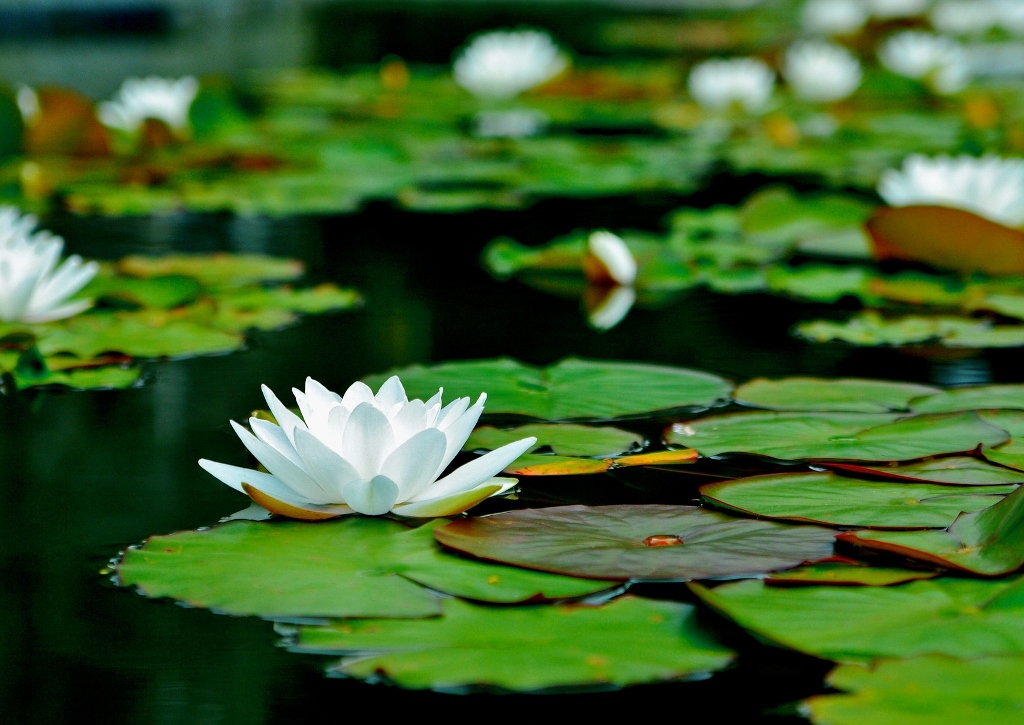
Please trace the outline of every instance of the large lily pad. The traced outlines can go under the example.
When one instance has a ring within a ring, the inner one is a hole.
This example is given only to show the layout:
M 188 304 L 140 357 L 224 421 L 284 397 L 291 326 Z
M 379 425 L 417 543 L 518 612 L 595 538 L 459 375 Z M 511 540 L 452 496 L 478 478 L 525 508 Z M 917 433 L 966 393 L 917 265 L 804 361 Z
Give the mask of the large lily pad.
M 915 412 L 928 413 L 938 413 L 987 409 L 1024 409 L 1024 384 L 1004 384 L 955 388 L 912 401 L 912 408 Z
M 390 519 L 353 517 L 324 523 L 234 521 L 206 530 L 151 537 L 141 549 L 129 549 L 117 570 L 122 583 L 136 586 L 149 597 L 173 597 L 189 604 L 237 614 L 298 617 L 416 617 L 437 615 L 441 610 L 437 597 L 419 585 L 476 600 L 505 603 L 582 596 L 604 588 L 592 581 L 549 575 L 469 560 L 443 553 L 433 540 L 432 531 L 447 520 L 437 520 L 413 529 Z
M 917 384 L 879 380 L 859 379 L 831 379 L 794 377 L 775 380 L 760 378 L 751 381 L 739 387 L 734 394 L 737 402 L 745 405 L 776 410 L 883 413 L 908 410 L 912 399 L 941 392 L 937 389 Z
M 692 605 L 624 596 L 602 606 L 543 606 L 505 608 L 483 607 L 455 600 L 445 600 L 441 618 L 415 621 L 349 621 L 326 627 L 301 627 L 295 647 L 319 653 L 335 651 L 358 656 L 344 659 L 335 669 L 338 673 L 362 679 L 381 677 L 409 689 L 457 690 L 472 685 L 516 691 L 531 691 L 557 687 L 623 686 L 689 678 L 722 669 L 733 661 L 733 653 L 712 640 L 696 626 Z
M 766 579 L 767 583 L 774 586 L 819 585 L 852 586 L 888 586 L 913 581 L 935 578 L 940 572 L 889 567 L 869 566 L 864 564 L 840 561 L 826 561 L 776 573 Z
M 904 461 L 942 454 L 969 452 L 981 446 L 999 445 L 1010 438 L 1006 432 L 983 421 L 974 412 L 915 416 L 901 418 L 879 414 L 835 413 L 756 412 L 716 416 L 674 425 L 666 432 L 666 442 L 696 448 L 704 457 L 726 453 L 752 453 L 785 460 L 822 459 L 880 461 Z
M 714 504 L 755 516 L 844 527 L 892 529 L 944 528 L 952 524 L 961 512 L 981 510 L 999 502 L 1003 496 L 1015 490 L 1015 485 L 986 487 L 983 491 L 958 489 L 943 485 L 907 483 L 901 484 L 853 479 L 829 473 L 797 473 L 758 476 L 710 484 L 700 487 L 703 497 Z
M 838 667 L 825 679 L 828 685 L 845 693 L 814 696 L 802 705 L 812 722 L 833 725 L 931 725 L 939 721 L 965 725 L 1014 725 L 1024 719 L 1024 696 L 1019 685 L 1024 677 L 1024 657 L 988 657 L 966 662 L 940 656 L 928 656 L 901 660 L 880 662 L 872 667 L 852 664 Z
M 655 505 L 617 505 L 592 507 L 572 506 L 518 510 L 489 516 L 460 519 L 435 530 L 435 537 L 443 544 L 481 558 L 544 571 L 599 579 L 620 580 L 684 580 L 731 576 L 756 575 L 830 557 L 834 532 L 814 527 L 796 527 L 768 522 L 735 518 L 696 507 Z
M 1024 473 L 1012 470 L 1002 466 L 989 464 L 978 458 L 963 456 L 951 456 L 898 465 L 873 465 L 842 463 L 831 463 L 827 464 L 830 469 L 894 481 L 920 483 L 930 483 L 963 486 L 994 486 L 1024 483 Z M 981 412 L 981 417 L 988 422 L 1005 430 L 1007 429 Z M 1003 445 L 1012 445 L 1012 441 Z
M 939 566 L 958 569 L 981 575 L 996 576 L 1012 572 L 1024 565 L 1024 490 L 1020 489 L 996 504 L 986 509 L 960 515 L 945 531 L 871 532 L 866 531 L 852 532 L 842 535 L 843 540 L 861 547 L 893 553 Z
M 1024 654 L 1024 579 L 992 580 L 941 578 L 885 587 L 853 587 L 813 586 L 796 588 L 767 586 L 761 581 L 743 581 L 710 588 L 693 583 L 689 586 L 703 601 L 760 637 L 812 655 L 838 661 L 864 661 L 882 657 L 909 657 L 917 655 L 940 654 L 967 659 L 989 655 Z
M 481 392 L 488 392 L 486 413 L 511 413 L 549 420 L 578 419 L 605 419 L 684 407 L 706 407 L 720 403 L 730 395 L 733 386 L 720 377 L 690 369 L 631 363 L 567 359 L 547 368 L 538 368 L 505 358 L 500 359 L 444 363 L 427 367 L 417 365 L 367 377 L 364 381 L 374 388 L 392 375 L 399 374 L 410 397 L 427 399 L 443 386 L 447 397 L 469 396 L 475 399 Z

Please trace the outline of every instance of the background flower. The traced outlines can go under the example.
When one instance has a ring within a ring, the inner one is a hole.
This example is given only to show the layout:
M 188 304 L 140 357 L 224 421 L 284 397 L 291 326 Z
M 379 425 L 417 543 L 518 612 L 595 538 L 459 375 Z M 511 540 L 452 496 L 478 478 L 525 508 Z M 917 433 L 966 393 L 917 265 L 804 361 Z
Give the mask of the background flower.
M 893 72 L 906 77 L 924 81 L 939 93 L 953 93 L 965 88 L 970 79 L 970 70 L 966 56 L 961 45 L 953 39 L 921 31 L 905 31 L 889 37 L 879 48 L 878 57 L 882 64 Z
M 568 59 L 547 33 L 536 30 L 517 30 L 513 31 L 493 31 L 476 37 L 457 54 L 453 67 L 455 80 L 461 86 L 479 97 L 499 99 L 510 98 L 554 78 L 568 66 Z
M 864 3 L 859 0 L 807 0 L 802 8 L 801 15 L 802 28 L 808 33 L 828 35 L 841 35 L 853 33 L 861 29 L 867 21 L 869 16 L 868 11 Z
M 796 95 L 805 100 L 817 102 L 827 102 L 840 100 L 851 95 L 861 83 L 863 73 L 859 60 L 844 47 L 822 40 L 806 40 L 795 43 L 788 48 L 784 57 L 783 74 Z
M 702 107 L 714 110 L 724 110 L 736 105 L 748 112 L 758 112 L 766 107 L 774 90 L 775 74 L 763 61 L 755 58 L 738 58 L 734 59 L 714 59 L 703 62 L 693 68 L 688 79 L 688 88 L 691 95 Z
M 151 76 L 143 79 L 133 78 L 126 79 L 113 100 L 100 103 L 98 109 L 99 118 L 107 126 L 130 132 L 136 132 L 148 118 L 165 122 L 172 130 L 180 132 L 187 130 L 189 123 L 189 110 L 199 88 L 198 80 L 191 76 L 173 79 Z

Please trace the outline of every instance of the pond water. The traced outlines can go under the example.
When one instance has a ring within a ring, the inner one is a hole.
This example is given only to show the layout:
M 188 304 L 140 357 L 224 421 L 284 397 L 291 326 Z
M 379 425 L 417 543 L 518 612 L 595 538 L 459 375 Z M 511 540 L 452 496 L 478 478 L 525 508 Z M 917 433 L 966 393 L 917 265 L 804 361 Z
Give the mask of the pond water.
M 220 723 L 304 721 L 310 711 L 388 702 L 388 706 L 495 708 L 517 715 L 540 707 L 571 706 L 578 716 L 599 715 L 612 705 L 644 712 L 709 713 L 754 722 L 770 709 L 820 691 L 829 663 L 765 646 L 704 610 L 701 621 L 741 653 L 738 667 L 701 682 L 635 688 L 581 698 L 557 695 L 541 700 L 520 696 L 466 700 L 323 677 L 324 660 L 280 650 L 271 624 L 255 618 L 234 618 L 144 599 L 111 585 L 100 572 L 120 550 L 153 534 L 206 526 L 244 506 L 244 499 L 198 469 L 199 456 L 244 465 L 245 455 L 226 422 L 261 406 L 260 383 L 284 391 L 310 375 L 337 390 L 363 375 L 414 362 L 509 356 L 544 365 L 569 355 L 658 362 L 713 371 L 740 382 L 759 375 L 848 375 L 949 383 L 1021 380 L 1020 353 L 990 352 L 957 359 L 933 359 L 882 349 L 808 345 L 786 333 L 809 307 L 774 296 L 729 297 L 694 289 L 663 310 L 636 310 L 615 329 L 601 334 L 588 328 L 577 301 L 555 298 L 515 282 L 495 283 L 477 259 L 486 241 L 504 233 L 535 244 L 578 227 L 655 228 L 679 198 L 541 203 L 526 211 L 423 216 L 376 204 L 356 217 L 270 219 L 191 215 L 121 220 L 57 216 L 46 221 L 78 253 L 111 258 L 138 251 L 257 251 L 303 257 L 314 277 L 360 288 L 368 302 L 361 310 L 307 319 L 284 331 L 260 334 L 244 353 L 152 364 L 140 389 L 86 393 L 40 392 L 0 398 L 0 457 L 5 467 L 0 561 L 6 592 L 0 600 L 0 708 L 8 722 L 69 722 L 88 709 L 92 718 L 103 722 Z M 691 503 L 703 479 L 696 474 L 650 472 L 642 475 L 526 480 L 519 503 L 488 504 L 480 510 L 571 501 L 590 503 Z M 695 201 L 740 199 L 757 180 L 724 179 Z M 689 599 L 683 585 L 647 585 L 634 590 L 653 597 Z

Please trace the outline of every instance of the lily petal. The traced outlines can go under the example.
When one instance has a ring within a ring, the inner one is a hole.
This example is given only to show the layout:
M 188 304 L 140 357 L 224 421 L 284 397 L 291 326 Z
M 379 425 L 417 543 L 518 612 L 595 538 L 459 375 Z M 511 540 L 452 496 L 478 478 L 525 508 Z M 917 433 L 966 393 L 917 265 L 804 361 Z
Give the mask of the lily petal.
M 273 447 L 257 437 L 236 422 L 231 420 L 233 428 L 251 454 L 279 480 L 293 492 L 293 496 L 317 504 L 333 503 L 319 485 L 301 468 Z
M 363 478 L 369 480 L 379 473 L 384 460 L 394 447 L 395 437 L 391 426 L 385 415 L 371 403 L 361 403 L 352 412 L 345 427 L 342 443 L 342 456 L 353 465 Z
M 343 490 L 345 485 L 360 478 L 359 472 L 349 463 L 308 431 L 297 429 L 295 433 L 295 448 L 313 477 L 335 503 L 344 503 Z
M 444 434 L 436 429 L 428 428 L 414 435 L 396 448 L 387 458 L 382 465 L 380 473 L 398 484 L 400 493 L 398 499 L 404 501 L 414 496 L 432 483 L 436 477 L 436 470 L 445 453 L 447 442 Z
M 393 513 L 400 516 L 421 518 L 449 516 L 464 512 L 488 498 L 502 493 L 515 485 L 516 479 L 494 478 L 470 490 L 415 502 L 400 504 L 393 509 Z
M 387 411 L 397 404 L 409 402 L 403 386 L 398 376 L 391 376 L 380 388 L 375 397 L 376 406 L 383 411 Z
M 476 426 L 483 411 L 485 397 L 481 396 L 477 403 L 461 414 L 459 418 L 443 429 L 447 440 L 447 447 L 445 455 L 435 473 L 435 478 L 443 472 L 463 447 Z
M 441 479 L 411 500 L 417 501 L 446 496 L 469 490 L 490 479 L 534 445 L 537 439 L 533 436 L 500 447 L 460 467 L 447 476 Z
M 375 404 L 375 399 L 372 390 L 365 384 L 360 381 L 355 381 L 346 391 L 343 397 L 343 403 L 350 411 L 355 409 L 359 404 L 364 403 Z
M 278 424 L 291 443 L 294 443 L 294 429 L 299 428 L 306 429 L 306 426 L 301 419 L 284 406 L 270 388 L 263 384 L 261 388 L 268 405 Z
M 244 490 L 254 502 L 272 513 L 299 520 L 316 521 L 335 518 L 353 513 L 352 509 L 347 506 L 317 506 L 306 504 L 301 505 L 288 503 L 277 499 L 246 483 L 242 485 Z
M 217 462 L 201 458 L 198 463 L 202 468 L 222 482 L 234 489 L 244 493 L 243 483 L 249 483 L 276 497 L 291 501 L 300 501 L 299 497 L 288 487 L 273 475 L 255 470 Z
M 353 481 L 346 485 L 343 492 L 346 501 L 351 508 L 357 512 L 366 515 L 381 515 L 390 511 L 397 501 L 399 493 L 399 488 L 397 484 L 385 476 L 378 475 L 369 480 L 359 480 Z

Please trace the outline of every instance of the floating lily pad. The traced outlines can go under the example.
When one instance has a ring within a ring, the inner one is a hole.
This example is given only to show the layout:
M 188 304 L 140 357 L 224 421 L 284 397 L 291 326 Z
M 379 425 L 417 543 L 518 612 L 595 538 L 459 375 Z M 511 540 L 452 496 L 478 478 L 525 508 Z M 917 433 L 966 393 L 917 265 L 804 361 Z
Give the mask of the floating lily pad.
M 727 453 L 752 453 L 785 460 L 816 459 L 883 461 L 903 461 L 943 454 L 969 452 L 981 446 L 993 446 L 1009 439 L 1006 432 L 983 421 L 974 412 L 915 416 L 900 418 L 880 414 L 834 413 L 755 412 L 723 415 L 673 425 L 666 433 L 667 443 L 692 447 L 706 457 Z
M 554 425 L 546 424 L 535 424 L 504 430 L 488 426 L 477 427 L 466 443 L 463 449 L 472 451 L 483 450 L 493 450 L 501 446 L 532 436 L 538 438 L 533 450 L 548 448 L 556 455 L 563 456 L 606 457 L 624 453 L 642 446 L 645 439 L 635 433 L 612 427 L 602 427 L 567 424 Z
M 843 540 L 861 547 L 893 553 L 939 566 L 958 569 L 981 575 L 996 576 L 1012 572 L 1024 565 L 1024 489 L 1020 489 L 987 509 L 962 514 L 945 531 L 871 532 L 867 531 L 851 532 L 841 535 Z
M 917 655 L 940 654 L 967 659 L 989 655 L 1024 654 L 1024 583 L 1021 579 L 985 580 L 942 578 L 884 587 L 838 587 L 834 586 L 774 587 L 757 580 L 731 583 L 713 588 L 691 583 L 690 588 L 707 604 L 761 638 L 816 656 L 838 661 L 867 661 L 882 657 L 911 657 Z
M 102 300 L 126 301 L 141 307 L 168 309 L 193 301 L 202 291 L 202 286 L 196 279 L 180 275 L 164 276 L 141 279 L 123 275 L 101 274 L 93 279 L 77 296 Z
M 772 574 L 765 582 L 776 586 L 815 585 L 858 586 L 886 586 L 920 580 L 930 579 L 938 576 L 939 572 L 863 565 L 840 562 L 822 562 Z
M 427 399 L 443 386 L 447 397 L 469 396 L 475 399 L 481 392 L 487 391 L 487 413 L 513 413 L 548 420 L 579 419 L 609 419 L 624 416 L 685 407 L 705 407 L 718 404 L 730 395 L 733 386 L 720 377 L 693 370 L 644 364 L 567 359 L 547 368 L 536 368 L 510 359 L 501 359 L 444 363 L 428 367 L 416 365 L 365 378 L 364 382 L 375 388 L 392 375 L 399 375 L 410 397 Z
M 734 394 L 736 401 L 744 405 L 786 411 L 817 411 L 878 413 L 909 410 L 911 399 L 942 392 L 938 389 L 921 385 L 880 380 L 804 378 L 797 377 L 775 380 L 758 378 L 739 387 Z
M 364 680 L 382 676 L 401 687 L 413 689 L 455 690 L 475 685 L 514 691 L 531 691 L 557 687 L 624 686 L 698 677 L 731 664 L 734 654 L 711 639 L 695 624 L 692 605 L 625 596 L 601 606 L 482 607 L 455 600 L 443 601 L 443 617 L 416 621 L 348 621 L 325 627 L 301 627 L 295 648 L 320 653 L 335 651 L 358 656 L 341 660 L 335 672 Z
M 938 721 L 968 725 L 1012 725 L 1024 718 L 1024 695 L 1018 685 L 1024 678 L 1024 657 L 988 657 L 965 662 L 946 657 L 930 656 L 880 662 L 870 668 L 860 665 L 843 665 L 832 671 L 826 679 L 826 685 L 849 694 L 818 695 L 805 701 L 802 706 L 812 722 L 833 725 L 932 725 Z
M 412 529 L 390 519 L 353 517 L 324 523 L 234 521 L 206 530 L 151 537 L 141 549 L 129 549 L 117 570 L 122 584 L 137 586 L 148 597 L 173 597 L 194 606 L 210 608 L 234 614 L 292 617 L 424 617 L 442 612 L 438 598 L 419 585 L 481 601 L 507 603 L 583 596 L 606 587 L 586 580 L 548 575 L 469 560 L 443 553 L 433 540 L 432 530 L 447 520 L 437 520 Z
M 827 463 L 830 469 L 895 481 L 966 486 L 993 486 L 1024 483 L 1024 474 L 1001 466 L 989 464 L 977 458 L 960 456 L 952 456 L 899 465 L 872 465 L 841 463 Z M 988 422 L 998 427 L 1003 428 L 997 421 L 989 419 L 982 412 L 981 417 Z
M 915 412 L 928 413 L 937 413 L 989 409 L 1017 409 L 1024 410 L 1024 384 L 1004 384 L 955 388 L 912 401 L 912 408 Z
M 1015 490 L 1015 486 L 990 486 L 979 492 L 975 490 L 966 491 L 941 485 L 908 483 L 900 484 L 854 479 L 829 473 L 797 473 L 765 475 L 709 484 L 701 487 L 702 496 L 714 504 L 755 516 L 844 527 L 857 527 L 887 529 L 944 528 L 953 523 L 962 511 L 976 511 L 993 505 Z
M 238 254 L 216 253 L 212 254 L 198 254 L 155 256 L 129 256 L 117 262 L 117 268 L 121 273 L 145 279 L 173 275 L 180 275 L 198 280 L 205 288 L 236 287 L 267 282 L 281 282 L 295 280 L 303 274 L 304 266 L 299 260 L 256 254 Z
M 312 288 L 295 290 L 289 287 L 267 288 L 242 288 L 221 293 L 216 296 L 217 311 L 213 324 L 220 329 L 232 332 L 240 332 L 250 329 L 272 330 L 294 323 L 298 314 L 320 314 L 354 308 L 361 302 L 361 296 L 354 290 L 337 287 L 331 283 Z
M 867 311 L 854 316 L 845 322 L 834 322 L 830 320 L 818 320 L 798 324 L 794 331 L 797 336 L 819 343 L 835 341 L 864 346 L 900 346 L 932 342 L 951 348 L 991 348 L 1024 346 L 1024 325 L 995 325 L 985 320 L 963 317 L 941 316 L 910 316 L 888 319 L 873 311 Z
M 682 580 L 760 574 L 830 557 L 834 532 L 815 527 L 796 527 L 732 517 L 695 507 L 654 505 L 572 506 L 519 510 L 488 516 L 462 519 L 435 530 L 435 537 L 445 545 L 481 558 L 539 570 L 599 579 L 620 580 Z

